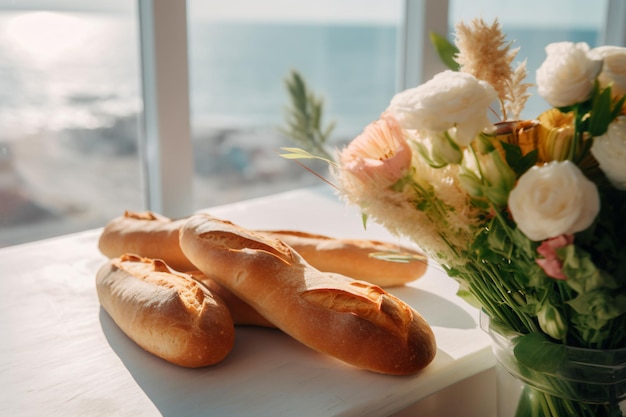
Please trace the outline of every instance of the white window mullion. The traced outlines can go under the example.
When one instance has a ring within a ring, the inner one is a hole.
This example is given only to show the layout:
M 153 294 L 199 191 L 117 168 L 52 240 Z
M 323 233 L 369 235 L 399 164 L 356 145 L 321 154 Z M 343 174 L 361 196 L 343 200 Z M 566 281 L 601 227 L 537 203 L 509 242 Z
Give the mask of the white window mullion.
M 603 45 L 626 46 L 626 27 L 624 23 L 626 20 L 626 1 L 620 0 L 609 0 L 608 3 L 606 19 L 604 27 L 604 31 L 603 38 L 600 44 Z
M 430 42 L 430 32 L 435 32 L 443 36 L 447 36 L 449 31 L 448 26 L 448 0 L 404 0 L 404 20 L 400 32 L 399 68 L 397 89 L 400 91 L 409 88 L 415 87 L 431 78 L 437 73 L 442 71 L 444 67 Z
M 184 217 L 192 212 L 193 159 L 190 127 L 186 2 L 166 0 L 139 0 L 139 9 L 142 73 L 143 99 L 144 104 L 141 136 L 142 144 L 141 156 L 144 169 L 144 187 L 146 191 L 147 206 L 151 210 L 173 218 Z

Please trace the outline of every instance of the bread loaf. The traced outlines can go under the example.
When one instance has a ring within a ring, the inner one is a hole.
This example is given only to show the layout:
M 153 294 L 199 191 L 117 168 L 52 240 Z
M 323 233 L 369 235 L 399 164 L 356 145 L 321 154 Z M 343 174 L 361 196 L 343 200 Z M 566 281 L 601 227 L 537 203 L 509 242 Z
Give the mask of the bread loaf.
M 424 254 L 418 251 L 390 243 L 373 240 L 357 239 L 343 239 L 291 230 L 285 231 L 278 230 L 262 232 L 281 240 L 295 250 L 310 264 L 321 271 L 338 273 L 355 279 L 364 280 L 382 287 L 390 287 L 402 285 L 420 278 L 425 273 L 427 266 L 427 259 Z M 404 261 L 390 261 L 383 258 L 394 256 Z
M 225 358 L 234 345 L 234 325 L 228 309 L 222 300 L 190 276 L 173 271 L 162 261 L 148 259 L 133 255 L 124 255 L 119 258 L 112 259 L 100 268 L 96 277 L 97 294 L 101 305 L 123 332 L 145 350 L 176 365 L 193 368 L 216 364 Z
M 364 281 L 355 280 L 341 275 L 322 272 L 308 264 L 297 252 L 281 241 L 206 215 L 194 215 L 181 228 L 180 243 L 184 254 L 209 278 L 214 279 L 256 310 L 281 330 L 313 349 L 333 356 L 357 367 L 384 374 L 403 375 L 418 372 L 431 362 L 436 352 L 435 338 L 429 325 L 417 312 L 408 305 L 379 287 Z
M 251 326 L 276 327 L 261 315 L 249 305 L 241 300 L 231 292 L 214 280 L 206 277 L 199 271 L 193 271 L 188 273 L 206 286 L 211 292 L 221 298 L 229 309 L 234 324 L 238 326 Z
M 191 271 L 196 269 L 189 261 L 182 252 L 179 245 L 179 230 L 186 219 L 173 220 L 150 211 L 140 212 L 126 211 L 123 215 L 115 218 L 106 224 L 99 238 L 98 245 L 100 251 L 109 258 L 115 258 L 127 253 L 135 254 L 143 257 L 162 260 L 169 266 L 178 271 Z
M 420 252 L 389 243 L 363 239 L 344 239 L 296 231 L 277 231 L 260 232 L 281 240 L 290 246 L 310 264 L 321 271 L 338 273 L 385 287 L 402 285 L 417 279 L 425 273 L 427 265 L 426 257 Z M 150 258 L 163 260 L 174 269 L 181 271 L 191 271 L 197 268 L 185 257 L 179 246 L 179 230 L 186 219 L 173 220 L 151 212 L 127 212 L 123 215 L 114 219 L 106 225 L 99 239 L 99 250 L 109 258 L 118 257 L 125 253 L 133 253 Z M 409 262 L 393 262 L 376 258 L 376 254 L 395 254 L 416 260 Z

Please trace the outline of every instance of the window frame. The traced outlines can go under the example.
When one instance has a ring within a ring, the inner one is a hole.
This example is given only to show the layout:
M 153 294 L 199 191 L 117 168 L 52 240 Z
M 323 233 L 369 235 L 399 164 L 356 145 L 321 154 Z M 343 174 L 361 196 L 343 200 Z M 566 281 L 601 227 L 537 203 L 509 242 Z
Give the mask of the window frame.
M 187 33 L 187 14 L 186 1 L 156 0 L 138 0 L 138 8 L 140 39 L 141 77 L 143 108 L 140 120 L 139 143 L 144 198 L 148 209 L 173 218 L 188 216 L 192 211 L 193 162 L 193 153 L 191 137 L 190 117 Z
M 144 175 L 144 189 L 148 209 L 175 218 L 189 215 L 193 210 L 193 153 L 190 124 L 187 46 L 187 2 L 166 0 L 137 0 L 139 4 L 140 38 L 144 111 L 141 119 L 140 146 Z M 404 0 L 403 19 L 399 40 L 399 57 L 397 81 L 398 91 L 418 85 L 441 70 L 443 66 L 430 45 L 429 32 L 448 33 L 449 0 Z M 626 29 L 623 24 L 626 13 L 626 2 L 619 0 L 608 0 L 602 43 L 626 47 Z
M 626 3 L 622 0 L 608 0 L 608 5 L 605 19 L 604 32 L 601 40 L 601 44 L 619 46 L 626 46 L 626 28 L 623 21 L 626 19 Z

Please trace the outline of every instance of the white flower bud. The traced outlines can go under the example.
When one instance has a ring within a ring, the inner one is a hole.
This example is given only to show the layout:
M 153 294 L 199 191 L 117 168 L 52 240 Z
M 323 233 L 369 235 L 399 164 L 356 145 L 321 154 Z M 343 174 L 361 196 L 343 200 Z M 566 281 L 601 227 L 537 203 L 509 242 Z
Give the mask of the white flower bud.
M 540 327 L 543 331 L 551 337 L 558 340 L 564 339 L 567 334 L 568 327 L 563 318 L 562 314 L 552 304 L 546 303 L 541 308 L 537 316 Z

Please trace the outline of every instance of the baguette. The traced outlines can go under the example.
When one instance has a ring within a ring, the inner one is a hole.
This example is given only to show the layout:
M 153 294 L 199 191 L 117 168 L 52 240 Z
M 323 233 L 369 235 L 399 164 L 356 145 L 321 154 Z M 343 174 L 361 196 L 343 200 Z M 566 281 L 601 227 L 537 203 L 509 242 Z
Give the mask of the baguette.
M 314 350 L 331 355 L 351 365 L 375 372 L 394 375 L 406 375 L 418 372 L 432 361 L 437 350 L 434 335 L 428 323 L 410 306 L 375 285 L 336 274 L 322 272 L 308 264 L 297 252 L 281 241 L 240 227 L 230 222 L 217 219 L 207 215 L 194 215 L 181 228 L 180 241 L 183 252 L 207 277 L 215 280 L 251 306 L 278 328 Z
M 275 326 L 261 315 L 249 305 L 241 300 L 231 292 L 214 280 L 206 277 L 199 271 L 193 271 L 188 273 L 194 278 L 203 284 L 214 294 L 221 298 L 228 308 L 231 314 L 233 322 L 236 326 L 257 326 L 274 328 Z
M 197 269 L 186 257 L 182 252 L 179 245 L 179 229 L 187 219 L 172 220 L 164 216 L 149 211 L 143 212 L 126 211 L 123 215 L 115 218 L 106 224 L 99 238 L 98 247 L 101 252 L 109 258 L 115 258 L 127 253 L 136 254 L 143 257 L 162 260 L 169 266 L 178 271 L 191 271 Z
M 322 271 L 333 272 L 369 282 L 382 287 L 389 287 L 403 285 L 419 278 L 426 272 L 427 264 L 425 256 L 420 252 L 389 243 L 372 240 L 358 239 L 343 239 L 297 231 L 283 231 L 278 230 L 260 232 L 281 240 L 298 252 L 312 266 Z M 133 253 L 150 258 L 163 260 L 174 269 L 181 271 L 191 271 L 197 269 L 186 257 L 179 247 L 179 229 L 187 219 L 173 220 L 151 212 L 134 212 L 129 211 L 107 223 L 99 238 L 99 250 L 109 258 L 117 257 L 125 253 Z M 392 262 L 374 257 L 376 253 L 395 254 L 418 260 L 407 262 Z
M 96 285 L 98 297 L 101 305 L 125 334 L 145 350 L 171 363 L 185 367 L 194 368 L 216 364 L 226 357 L 234 345 L 234 325 L 228 309 L 222 300 L 189 275 L 175 272 L 160 260 L 152 260 L 133 255 L 124 256 L 110 260 L 99 269 L 96 276 Z
M 419 278 L 425 273 L 427 266 L 427 258 L 420 252 L 393 244 L 374 240 L 334 238 L 322 235 L 288 230 L 264 231 L 262 232 L 282 241 L 293 248 L 310 264 L 321 271 L 338 273 L 355 279 L 367 281 L 382 287 L 391 287 L 403 285 Z M 406 260 L 399 262 L 376 258 L 378 254 L 382 256 L 396 256 Z
M 123 215 L 116 218 L 107 223 L 99 238 L 98 246 L 100 251 L 109 258 L 115 258 L 127 253 L 132 253 L 148 258 L 162 260 L 173 269 L 190 274 L 222 299 L 229 309 L 235 325 L 251 325 L 269 327 L 274 326 L 250 307 L 214 281 L 203 276 L 181 251 L 179 243 L 179 229 L 187 219 L 172 220 L 164 216 L 149 211 L 143 212 L 126 211 Z

